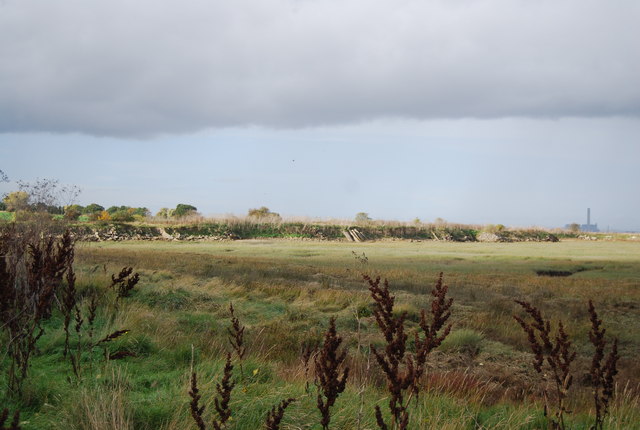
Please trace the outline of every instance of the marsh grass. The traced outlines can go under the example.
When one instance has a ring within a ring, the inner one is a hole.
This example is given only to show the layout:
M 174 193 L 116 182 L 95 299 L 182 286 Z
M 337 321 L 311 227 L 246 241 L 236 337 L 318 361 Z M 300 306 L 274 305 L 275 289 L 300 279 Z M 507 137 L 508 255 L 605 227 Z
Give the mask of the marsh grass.
M 91 387 L 81 387 L 74 400 L 75 407 L 65 409 L 60 421 L 56 427 L 60 429 L 85 430 L 134 430 L 131 408 L 127 398 L 127 394 L 131 384 L 126 375 L 119 369 L 111 369 L 112 372 L 107 382 L 103 384 L 96 384 Z
M 471 329 L 464 329 L 453 330 L 441 344 L 440 350 L 444 352 L 455 352 L 468 355 L 474 357 L 478 355 L 482 349 L 484 341 L 484 335 L 481 333 Z
M 363 265 L 354 260 L 352 251 L 368 257 L 367 271 L 390 279 L 399 310 L 407 312 L 406 327 L 411 331 L 418 328 L 420 308 L 428 307 L 429 281 L 444 269 L 453 303 L 451 321 L 456 329 L 481 334 L 481 341 L 464 339 L 435 351 L 426 364 L 429 388 L 410 409 L 408 428 L 443 429 L 475 428 L 534 429 L 544 426 L 536 375 L 529 367 L 530 357 L 526 338 L 511 316 L 517 308 L 512 299 L 527 299 L 543 307 L 549 319 L 565 318 L 580 361 L 590 356 L 588 311 L 583 306 L 589 297 L 595 298 L 599 316 L 606 323 L 608 335 L 619 337 L 619 381 L 603 425 L 608 429 L 640 429 L 638 401 L 640 367 L 634 358 L 640 351 L 640 291 L 636 290 L 640 269 L 640 243 L 588 242 L 486 244 L 383 242 L 357 244 L 268 240 L 209 243 L 136 242 L 81 244 L 76 249 L 76 286 L 82 307 L 87 305 L 93 291 L 110 283 L 110 274 L 132 265 L 140 274 L 140 282 L 120 304 L 118 314 L 112 319 L 109 311 L 97 309 L 94 338 L 100 339 L 123 327 L 132 331 L 111 343 L 110 348 L 135 352 L 137 356 L 97 364 L 79 389 L 66 381 L 72 372 L 64 357 L 63 316 L 54 312 L 45 328 L 20 400 L 2 399 L 4 407 L 21 412 L 22 429 L 62 428 L 73 420 L 90 421 L 77 405 L 99 399 L 106 405 L 124 401 L 122 428 L 179 430 L 194 428 L 188 405 L 191 348 L 194 344 L 198 385 L 206 394 L 205 403 L 212 412 L 214 387 L 223 372 L 229 322 L 228 304 L 231 300 L 245 330 L 243 340 L 248 349 L 243 361 L 245 379 L 236 388 L 230 402 L 233 413 L 228 428 L 254 430 L 264 424 L 267 413 L 282 400 L 295 396 L 280 425 L 286 430 L 319 422 L 312 372 L 300 358 L 300 346 L 306 341 L 321 341 L 330 317 L 335 317 L 338 332 L 349 349 L 350 380 L 331 409 L 331 429 L 376 428 L 375 405 L 385 409 L 388 404 L 384 376 L 371 361 L 370 343 L 379 347 L 383 341 L 372 315 L 368 293 L 360 278 Z M 589 429 L 594 413 L 588 383 L 578 376 L 573 384 L 578 396 L 568 423 L 575 429 Z M 535 269 L 575 267 L 579 265 L 603 267 L 560 279 L 536 276 Z M 479 346 L 476 355 L 463 348 L 469 344 Z M 115 384 L 113 372 L 121 372 Z M 100 413 L 109 416 L 107 406 Z

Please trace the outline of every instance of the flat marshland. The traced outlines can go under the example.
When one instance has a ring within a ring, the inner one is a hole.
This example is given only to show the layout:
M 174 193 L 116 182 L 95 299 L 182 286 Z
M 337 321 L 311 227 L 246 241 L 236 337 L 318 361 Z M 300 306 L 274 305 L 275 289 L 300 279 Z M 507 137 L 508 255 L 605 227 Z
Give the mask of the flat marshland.
M 96 340 L 120 329 L 130 331 L 86 356 L 80 381 L 63 355 L 64 336 L 60 315 L 48 320 L 20 400 L 5 400 L 10 409 L 21 409 L 24 429 L 196 429 L 189 410 L 189 380 L 192 369 L 196 370 L 206 416 L 214 413 L 213 401 L 229 347 L 229 303 L 245 328 L 246 357 L 233 369 L 236 385 L 231 398 L 232 417 L 228 429 L 259 429 L 272 406 L 288 396 L 298 399 L 286 410 L 281 429 L 320 429 L 313 373 L 302 357 L 303 347 L 321 341 L 331 316 L 336 318 L 337 331 L 348 349 L 349 381 L 332 410 L 331 429 L 376 429 L 374 405 L 386 411 L 388 400 L 384 376 L 370 353 L 370 345 L 384 344 L 372 313 L 372 301 L 362 274 L 386 278 L 396 299 L 396 312 L 407 312 L 406 326 L 411 340 L 418 324 L 422 307 L 430 311 L 433 285 L 442 271 L 453 301 L 450 336 L 428 358 L 424 390 L 409 408 L 410 429 L 461 429 L 482 428 L 533 429 L 545 427 L 540 396 L 540 376 L 534 371 L 527 337 L 512 315 L 524 315 L 514 300 L 525 300 L 537 306 L 554 325 L 561 318 L 577 352 L 568 419 L 571 429 L 588 429 L 593 423 L 588 377 L 593 346 L 589 343 L 588 299 L 592 299 L 609 337 L 619 338 L 619 360 L 616 393 L 604 428 L 621 429 L 640 428 L 639 382 L 640 378 L 640 242 L 625 241 L 564 241 L 556 243 L 472 243 L 385 241 L 359 243 L 288 240 L 249 240 L 239 241 L 183 242 L 145 241 L 77 243 L 75 262 L 78 291 L 85 292 L 108 287 L 112 274 L 131 265 L 141 278 L 131 295 L 117 303 L 118 313 L 100 309 L 95 321 Z M 125 358 L 104 361 L 105 352 L 127 351 Z

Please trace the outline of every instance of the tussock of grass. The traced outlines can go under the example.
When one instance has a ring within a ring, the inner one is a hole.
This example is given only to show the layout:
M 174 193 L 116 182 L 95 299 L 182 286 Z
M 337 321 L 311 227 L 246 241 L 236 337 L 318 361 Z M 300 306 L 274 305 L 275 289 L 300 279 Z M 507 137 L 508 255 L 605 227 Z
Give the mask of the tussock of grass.
M 454 352 L 471 355 L 472 356 L 478 355 L 481 351 L 484 341 L 484 335 L 481 333 L 471 329 L 460 329 L 456 330 L 453 330 L 443 342 L 440 348 L 443 352 Z
M 100 383 L 95 384 L 89 388 L 82 387 L 76 394 L 73 407 L 65 408 L 65 413 L 60 417 L 60 421 L 53 426 L 58 429 L 89 430 L 131 430 L 135 428 L 132 418 L 131 408 L 127 401 L 127 393 L 130 389 L 130 383 L 122 372 L 113 369 L 113 373 L 106 378 Z

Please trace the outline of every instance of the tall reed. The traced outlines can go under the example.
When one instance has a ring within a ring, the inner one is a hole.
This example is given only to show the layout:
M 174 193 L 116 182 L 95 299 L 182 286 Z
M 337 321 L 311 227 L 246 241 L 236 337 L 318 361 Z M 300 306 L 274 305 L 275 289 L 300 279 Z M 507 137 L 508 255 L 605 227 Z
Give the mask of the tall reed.
M 73 242 L 70 232 L 66 231 L 61 238 L 38 231 L 20 230 L 13 226 L 0 232 L 0 326 L 5 332 L 9 341 L 7 347 L 10 364 L 8 372 L 8 389 L 10 394 L 21 394 L 23 380 L 27 377 L 30 361 L 36 348 L 36 343 L 44 333 L 43 322 L 49 319 L 66 270 L 69 266 L 69 261 L 73 259 Z
M 345 390 L 346 384 L 349 374 L 349 367 L 344 364 L 347 354 L 346 350 L 339 350 L 342 341 L 341 337 L 337 335 L 335 324 L 335 318 L 332 317 L 329 322 L 329 327 L 325 333 L 323 345 L 315 357 L 315 363 L 316 383 L 318 388 L 317 403 L 317 407 L 321 414 L 321 423 L 323 430 L 328 430 L 331 419 L 330 409 L 335 403 L 338 396 Z
M 231 361 L 231 354 L 227 352 L 223 376 L 220 382 L 216 384 L 216 390 L 217 394 L 214 400 L 214 408 L 218 417 L 213 417 L 211 421 L 212 428 L 215 430 L 227 429 L 226 423 L 230 420 L 232 413 L 230 406 L 231 396 L 235 383 L 232 379 L 234 366 Z M 191 416 L 200 430 L 207 430 L 204 418 L 205 405 L 201 406 L 199 402 L 201 398 L 197 384 L 197 376 L 196 372 L 192 370 L 191 379 L 191 386 L 188 394 L 191 398 L 190 407 Z
M 0 415 L 0 430 L 18 430 L 21 428 L 19 424 L 20 420 L 20 412 L 18 411 L 14 412 L 13 418 L 11 422 L 12 423 L 8 423 L 7 422 L 9 415 L 9 410 L 5 408 Z M 8 425 L 8 427 L 4 425 L 6 422 Z
M 398 315 L 394 314 L 395 298 L 390 292 L 387 279 L 381 284 L 380 277 L 373 279 L 367 275 L 362 276 L 368 284 L 374 304 L 374 315 L 377 324 L 384 337 L 386 344 L 384 350 L 380 351 L 372 344 L 371 349 L 378 364 L 383 371 L 387 380 L 387 388 L 390 394 L 389 407 L 392 419 L 390 423 L 391 429 L 403 430 L 408 428 L 409 419 L 408 408 L 413 396 L 419 393 L 420 381 L 424 374 L 427 356 L 442 343 L 451 330 L 451 323 L 445 326 L 451 314 L 450 309 L 454 300 L 446 297 L 448 287 L 443 284 L 443 276 L 441 272 L 435 286 L 432 290 L 431 319 L 428 321 L 426 309 L 421 311 L 420 326 L 422 334 L 414 333 L 415 354 L 407 353 L 408 335 L 405 330 L 406 311 Z M 381 430 L 389 430 L 389 425 L 385 422 L 380 407 L 376 405 L 375 409 L 376 423 Z
M 528 336 L 528 341 L 534 356 L 532 365 L 536 372 L 540 374 L 544 384 L 542 393 L 544 401 L 544 414 L 552 428 L 562 430 L 566 429 L 565 414 L 569 413 L 567 404 L 573 380 L 571 372 L 571 366 L 576 356 L 576 352 L 572 349 L 572 345 L 561 321 L 558 322 L 558 328 L 554 337 L 550 321 L 543 318 L 540 310 L 528 302 L 517 300 L 516 301 L 530 317 L 532 321 L 528 322 L 519 316 L 514 314 L 514 319 L 518 322 Z M 550 378 L 554 388 L 555 392 L 550 392 L 548 387 Z
M 112 282 L 110 288 L 113 288 L 116 292 L 117 296 L 116 301 L 123 298 L 130 296 L 131 292 L 138 282 L 140 278 L 138 273 L 133 273 L 133 267 L 124 267 L 117 276 L 112 274 Z
M 109 351 L 108 344 L 114 340 L 128 333 L 129 329 L 117 329 L 95 343 L 93 339 L 95 326 L 94 325 L 99 305 L 105 305 L 105 295 L 110 291 L 114 291 L 113 310 L 111 318 L 114 319 L 119 309 L 118 301 L 129 296 L 131 291 L 140 280 L 138 272 L 132 275 L 133 267 L 124 267 L 117 276 L 111 275 L 112 282 L 110 286 L 100 294 L 95 291 L 90 292 L 89 301 L 83 313 L 75 286 L 75 275 L 70 261 L 67 270 L 66 283 L 63 294 L 63 302 L 61 307 L 64 317 L 65 345 L 65 356 L 68 352 L 74 374 L 79 381 L 84 371 L 83 358 L 87 354 L 91 367 L 93 360 L 93 350 L 100 345 L 104 348 L 104 356 L 106 360 L 115 360 L 136 355 L 132 352 L 120 350 L 113 352 Z M 74 329 L 76 336 L 76 341 L 73 352 L 69 350 L 69 321 L 73 312 L 75 323 Z
M 229 342 L 232 348 L 235 352 L 239 361 L 242 379 L 244 379 L 244 372 L 242 363 L 246 352 L 246 347 L 244 343 L 244 334 L 245 328 L 235 314 L 235 310 L 232 303 L 230 303 L 229 307 L 231 326 L 227 329 Z
M 615 387 L 614 378 L 618 372 L 617 369 L 617 362 L 619 358 L 617 347 L 618 343 L 618 339 L 614 338 L 610 351 L 605 360 L 604 352 L 607 345 L 604 335 L 607 329 L 601 328 L 602 322 L 599 318 L 591 299 L 588 304 L 591 325 L 591 329 L 589 333 L 589 338 L 592 344 L 595 348 L 591 363 L 590 373 L 591 381 L 593 388 L 593 397 L 595 409 L 594 430 L 602 430 L 604 427 L 604 421 L 609 412 L 609 405 L 615 391 Z
M 293 398 L 287 398 L 289 399 L 282 400 L 277 406 L 273 406 L 271 410 L 268 412 L 265 424 L 265 430 L 280 430 L 280 424 L 284 415 L 286 408 L 297 399 Z

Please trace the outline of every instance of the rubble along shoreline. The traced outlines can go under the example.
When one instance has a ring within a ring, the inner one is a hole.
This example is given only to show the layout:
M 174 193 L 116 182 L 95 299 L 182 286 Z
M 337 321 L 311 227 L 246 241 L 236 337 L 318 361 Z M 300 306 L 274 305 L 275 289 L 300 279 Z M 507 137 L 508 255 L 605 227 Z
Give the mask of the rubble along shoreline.
M 542 230 L 505 230 L 498 232 L 487 232 L 464 227 L 369 226 L 351 226 L 300 224 L 255 224 L 251 225 L 209 224 L 174 226 L 161 226 L 139 225 L 124 223 L 110 223 L 99 225 L 78 224 L 67 226 L 78 241 L 89 242 L 140 240 L 177 241 L 208 241 L 258 239 L 279 239 L 318 240 L 356 242 L 384 240 L 398 240 L 464 242 L 559 242 L 559 236 Z

